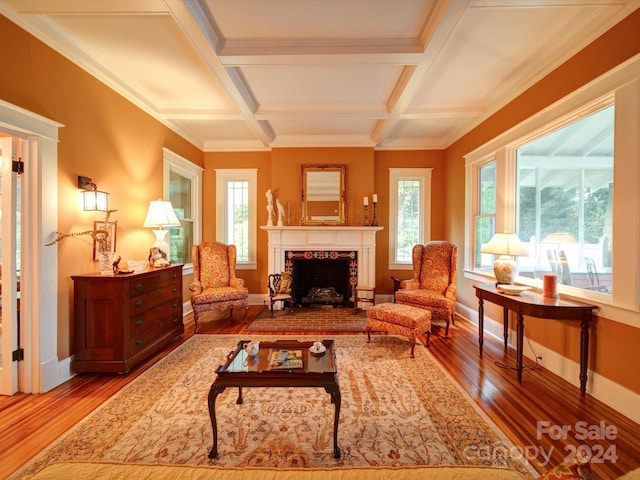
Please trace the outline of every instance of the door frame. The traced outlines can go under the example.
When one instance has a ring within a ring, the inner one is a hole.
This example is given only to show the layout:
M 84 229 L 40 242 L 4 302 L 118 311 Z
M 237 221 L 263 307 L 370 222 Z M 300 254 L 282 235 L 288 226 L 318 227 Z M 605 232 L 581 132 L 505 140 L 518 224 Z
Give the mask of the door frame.
M 44 236 L 57 230 L 58 216 L 58 193 L 57 153 L 59 129 L 64 125 L 4 101 L 0 100 L 0 127 L 3 131 L 24 141 L 26 145 L 24 162 L 25 170 L 21 179 L 22 197 L 22 237 L 20 345 L 24 350 L 24 361 L 19 364 L 20 388 L 25 393 L 43 393 L 71 378 L 70 359 L 59 362 L 57 354 L 58 310 L 57 302 L 58 280 L 58 260 L 57 249 L 45 247 Z

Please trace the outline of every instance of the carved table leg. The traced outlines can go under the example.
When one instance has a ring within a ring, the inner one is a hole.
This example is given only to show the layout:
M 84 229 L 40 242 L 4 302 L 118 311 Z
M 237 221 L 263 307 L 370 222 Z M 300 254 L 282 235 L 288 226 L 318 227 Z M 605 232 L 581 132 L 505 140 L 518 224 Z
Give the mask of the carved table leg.
M 340 411 L 341 403 L 341 395 L 338 384 L 334 386 L 326 386 L 325 389 L 331 396 L 331 402 L 335 405 L 334 423 L 334 427 L 333 431 L 334 435 L 334 458 L 338 459 L 342 455 L 338 446 L 338 428 Z
M 239 391 L 238 400 L 237 398 L 236 404 L 241 404 L 243 403 L 242 388 L 243 387 L 239 387 Z
M 483 350 L 483 334 L 484 314 L 484 310 L 483 299 L 479 297 L 479 306 L 478 310 L 479 318 L 478 326 L 479 330 L 479 350 L 480 356 L 482 356 Z
M 516 340 L 517 358 L 516 362 L 517 376 L 518 382 L 522 382 L 523 360 L 523 344 L 524 322 L 524 316 L 518 312 L 517 317 L 517 326 L 516 333 L 517 337 Z
M 505 307 L 503 310 L 503 328 L 504 348 L 507 349 L 508 347 L 508 318 L 509 318 L 508 314 L 509 310 Z
M 588 360 L 589 336 L 589 326 L 591 318 L 590 314 L 582 320 L 580 338 L 580 391 L 582 395 L 585 395 L 586 391 Z
M 215 411 L 215 403 L 217 396 L 225 390 L 225 387 L 212 384 L 208 397 L 208 405 L 212 428 L 213 436 L 213 446 L 209 454 L 209 458 L 217 458 L 218 454 L 217 445 L 217 425 Z

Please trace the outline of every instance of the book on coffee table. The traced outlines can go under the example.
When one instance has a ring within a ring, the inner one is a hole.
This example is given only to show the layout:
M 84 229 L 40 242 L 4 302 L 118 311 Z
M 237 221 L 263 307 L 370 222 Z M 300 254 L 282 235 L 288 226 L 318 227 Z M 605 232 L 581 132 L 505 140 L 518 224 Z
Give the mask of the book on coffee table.
M 303 368 L 303 363 L 302 350 L 293 350 L 282 349 L 278 350 L 274 350 L 271 354 L 269 362 L 269 369 L 286 369 Z

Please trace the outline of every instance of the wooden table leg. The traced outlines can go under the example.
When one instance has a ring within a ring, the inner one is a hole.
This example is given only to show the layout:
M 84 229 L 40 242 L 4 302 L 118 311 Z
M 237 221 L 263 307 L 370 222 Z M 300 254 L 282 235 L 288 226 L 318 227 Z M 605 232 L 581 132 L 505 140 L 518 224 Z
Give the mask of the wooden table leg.
M 239 390 L 238 399 L 236 400 L 236 404 L 241 404 L 243 403 L 242 388 L 240 385 Z
M 483 349 L 483 330 L 484 316 L 484 312 L 483 299 L 479 297 L 479 308 L 478 306 L 479 321 L 478 325 L 479 331 L 478 333 L 479 337 L 479 353 L 482 357 Z
M 507 349 L 508 347 L 508 320 L 509 316 L 508 314 L 509 310 L 505 307 L 503 310 L 503 328 L 504 348 Z
M 518 382 L 522 382 L 523 360 L 523 344 L 524 322 L 524 318 L 523 314 L 517 313 L 517 327 L 516 331 L 517 339 L 516 337 L 517 358 L 516 362 L 517 376 Z
M 338 446 L 338 431 L 339 419 L 341 404 L 341 395 L 338 384 L 334 386 L 326 386 L 325 389 L 331 396 L 331 401 L 335 407 L 333 435 L 334 433 L 334 458 L 338 459 L 342 455 Z
M 586 314 L 581 323 L 580 344 L 580 391 L 582 395 L 585 395 L 586 391 L 588 360 L 589 338 L 589 326 L 591 318 L 590 314 Z
M 218 458 L 217 441 L 218 437 L 217 434 L 217 425 L 215 411 L 215 403 L 217 396 L 225 390 L 225 387 L 212 384 L 208 397 L 208 405 L 212 428 L 213 436 L 213 445 L 211 450 L 209 454 L 209 458 Z

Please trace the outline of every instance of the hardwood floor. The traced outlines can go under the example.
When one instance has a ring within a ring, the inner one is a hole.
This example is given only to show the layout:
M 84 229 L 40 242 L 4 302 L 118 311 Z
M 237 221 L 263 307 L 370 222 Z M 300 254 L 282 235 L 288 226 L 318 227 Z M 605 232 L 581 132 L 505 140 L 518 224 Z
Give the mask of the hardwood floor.
M 514 371 L 498 365 L 515 365 L 515 352 L 510 349 L 505 352 L 502 342 L 485 335 L 483 358 L 478 357 L 477 327 L 459 318 L 450 331 L 450 339 L 443 338 L 442 331 L 435 329 L 431 337 L 430 353 L 443 364 L 457 382 L 500 428 L 513 443 L 528 453 L 532 465 L 540 472 L 562 461 L 578 448 L 593 452 L 592 470 L 593 478 L 607 480 L 640 466 L 640 426 L 588 395 L 581 396 L 578 388 L 545 370 L 526 369 L 519 385 Z M 0 397 L 0 478 L 5 478 L 23 465 L 153 364 L 157 360 L 193 335 L 193 323 L 189 323 L 182 341 L 169 347 L 125 376 L 84 374 L 76 377 L 46 394 L 32 395 L 19 394 L 12 397 Z M 202 317 L 200 332 L 207 334 L 247 334 L 246 325 L 237 314 L 233 320 Z M 553 438 L 562 426 L 570 426 L 565 439 Z M 256 318 L 262 306 L 251 306 L 248 319 Z M 488 445 L 472 454 L 492 454 L 494 446 Z M 269 334 L 294 335 L 299 332 L 282 331 Z M 552 458 L 547 465 L 543 465 L 549 451 Z M 587 431 L 589 438 L 582 440 L 579 434 Z M 536 428 L 540 421 L 547 428 Z

